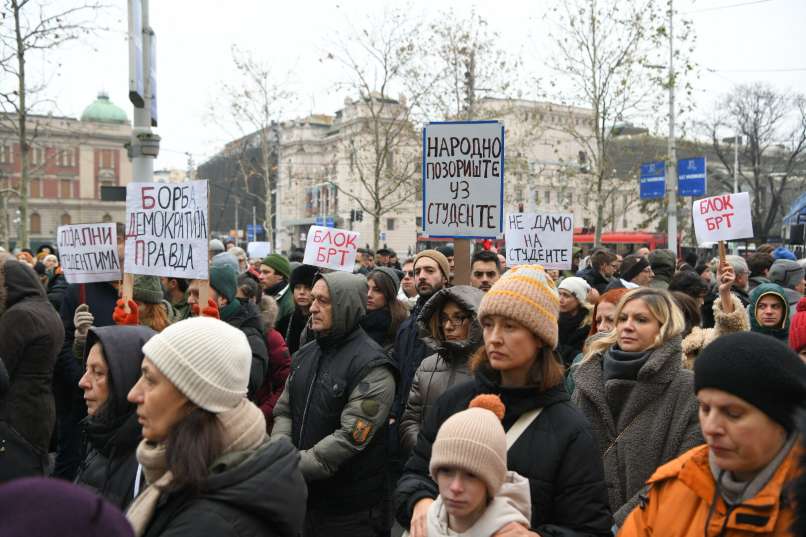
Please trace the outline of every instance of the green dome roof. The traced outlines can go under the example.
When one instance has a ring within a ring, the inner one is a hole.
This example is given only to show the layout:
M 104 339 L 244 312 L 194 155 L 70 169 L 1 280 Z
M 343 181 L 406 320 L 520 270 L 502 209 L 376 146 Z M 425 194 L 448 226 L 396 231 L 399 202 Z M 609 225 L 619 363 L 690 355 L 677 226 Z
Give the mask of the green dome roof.
M 103 93 L 99 93 L 97 99 L 84 110 L 81 116 L 81 121 L 87 121 L 105 123 L 124 124 L 128 124 L 129 121 L 125 111 L 111 102 L 107 94 Z

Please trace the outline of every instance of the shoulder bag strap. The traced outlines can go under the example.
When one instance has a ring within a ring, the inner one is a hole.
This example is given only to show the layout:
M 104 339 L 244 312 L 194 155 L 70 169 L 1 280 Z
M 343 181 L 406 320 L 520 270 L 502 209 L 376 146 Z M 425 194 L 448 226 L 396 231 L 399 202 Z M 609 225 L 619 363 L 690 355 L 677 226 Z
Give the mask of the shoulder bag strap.
M 541 406 L 540 408 L 534 409 L 521 415 L 518 419 L 506 433 L 507 449 L 509 450 L 516 442 L 522 434 L 534 420 L 536 420 L 543 409 Z

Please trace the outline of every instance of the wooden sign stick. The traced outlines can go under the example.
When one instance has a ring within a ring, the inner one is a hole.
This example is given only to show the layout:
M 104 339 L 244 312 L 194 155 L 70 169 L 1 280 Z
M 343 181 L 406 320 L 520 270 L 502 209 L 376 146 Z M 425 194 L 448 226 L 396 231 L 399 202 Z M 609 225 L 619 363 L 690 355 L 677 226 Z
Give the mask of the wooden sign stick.
M 720 267 L 726 263 L 726 247 L 725 242 L 720 240 L 718 243 L 719 253 L 719 263 Z
M 472 239 L 454 239 L 454 276 L 453 285 L 470 285 L 471 259 Z
M 131 273 L 124 273 L 123 278 L 122 291 L 121 295 L 124 300 L 124 310 L 127 314 L 130 312 L 129 303 L 133 296 L 133 285 L 134 275 Z
M 208 307 L 209 291 L 209 280 L 199 280 L 199 301 L 200 311 L 201 311 Z

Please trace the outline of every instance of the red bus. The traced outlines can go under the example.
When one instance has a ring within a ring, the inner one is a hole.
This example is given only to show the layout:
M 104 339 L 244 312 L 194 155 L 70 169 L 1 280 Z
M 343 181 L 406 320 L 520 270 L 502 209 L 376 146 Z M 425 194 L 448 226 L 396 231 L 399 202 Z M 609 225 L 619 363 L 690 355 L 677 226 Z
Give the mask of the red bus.
M 617 231 L 615 232 L 603 232 L 601 238 L 601 244 L 619 254 L 624 254 L 637 251 L 639 248 L 646 247 L 652 250 L 667 247 L 667 237 L 665 233 L 655 233 L 640 231 Z M 593 248 L 594 240 L 594 233 L 582 233 L 582 228 L 576 228 L 574 234 L 574 244 L 581 247 L 585 253 Z

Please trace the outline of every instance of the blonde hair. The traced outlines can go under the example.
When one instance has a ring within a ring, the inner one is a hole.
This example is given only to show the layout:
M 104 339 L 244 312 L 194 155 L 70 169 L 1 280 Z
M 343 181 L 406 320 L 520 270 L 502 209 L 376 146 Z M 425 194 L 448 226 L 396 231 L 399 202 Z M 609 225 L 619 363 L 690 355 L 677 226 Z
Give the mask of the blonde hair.
M 620 300 L 615 310 L 616 328 L 606 335 L 591 342 L 585 355 L 585 361 L 593 356 L 601 353 L 615 344 L 618 340 L 619 335 L 618 324 L 621 313 L 626 304 L 634 300 L 641 300 L 660 324 L 660 328 L 653 343 L 649 348 L 656 348 L 683 332 L 685 327 L 685 320 L 682 312 L 675 302 L 670 293 L 664 290 L 644 287 L 628 291 Z

